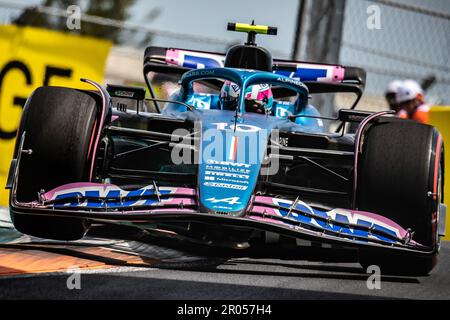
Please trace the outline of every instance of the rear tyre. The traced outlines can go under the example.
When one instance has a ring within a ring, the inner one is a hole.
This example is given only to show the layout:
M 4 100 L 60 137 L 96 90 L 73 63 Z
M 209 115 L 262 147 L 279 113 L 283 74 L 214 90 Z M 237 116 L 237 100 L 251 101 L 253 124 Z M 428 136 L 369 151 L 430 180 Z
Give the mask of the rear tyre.
M 427 275 L 436 264 L 439 244 L 438 231 L 437 227 L 439 204 L 442 200 L 443 172 L 443 144 L 439 143 L 439 133 L 431 126 L 408 121 L 390 121 L 372 125 L 366 132 L 363 147 L 358 176 L 357 209 L 381 214 L 405 228 L 409 228 L 414 231 L 413 240 L 434 249 L 434 253 L 427 258 L 407 256 L 391 251 L 387 252 L 367 250 L 360 250 L 360 263 L 365 267 L 372 265 L 380 266 L 382 273 L 412 275 Z M 438 196 L 428 195 L 435 190 Z
M 33 149 L 32 155 L 22 155 L 20 164 L 17 188 L 17 200 L 27 202 L 37 200 L 38 192 L 42 189 L 48 191 L 63 184 L 82 181 L 86 181 L 88 168 L 88 150 L 94 125 L 97 110 L 95 98 L 87 93 L 72 89 L 59 87 L 40 87 L 34 91 L 26 103 L 19 128 L 15 153 L 17 153 L 22 134 L 26 131 L 24 149 Z M 23 233 L 38 237 L 59 240 L 74 240 L 82 238 L 90 226 L 87 220 L 68 218 L 36 216 L 11 212 L 13 223 L 17 230 Z

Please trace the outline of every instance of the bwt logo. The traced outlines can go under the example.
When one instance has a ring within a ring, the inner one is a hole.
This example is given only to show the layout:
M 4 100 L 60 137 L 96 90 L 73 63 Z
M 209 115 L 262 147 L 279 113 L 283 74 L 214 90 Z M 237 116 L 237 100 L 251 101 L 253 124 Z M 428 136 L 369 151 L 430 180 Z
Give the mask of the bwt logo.
M 84 190 L 81 188 L 74 191 L 66 190 L 53 198 L 56 200 L 60 200 L 67 199 L 67 202 L 63 203 L 55 204 L 55 206 L 60 207 L 68 206 L 73 207 L 78 207 L 80 206 L 98 208 L 113 208 L 130 207 L 139 203 L 142 205 L 152 205 L 161 201 L 157 199 L 145 199 L 145 202 L 138 197 L 145 197 L 156 194 L 153 186 L 149 186 L 139 189 L 130 191 L 125 193 L 119 189 L 93 190 Z M 108 202 L 104 202 L 97 200 L 87 200 L 79 202 L 77 199 L 84 197 L 95 199 L 103 198 L 112 199 Z M 165 195 L 171 192 L 168 190 L 159 190 L 160 195 Z M 164 199 L 160 202 L 169 202 L 171 198 L 167 199 Z M 127 198 L 130 200 L 120 200 L 120 198 Z

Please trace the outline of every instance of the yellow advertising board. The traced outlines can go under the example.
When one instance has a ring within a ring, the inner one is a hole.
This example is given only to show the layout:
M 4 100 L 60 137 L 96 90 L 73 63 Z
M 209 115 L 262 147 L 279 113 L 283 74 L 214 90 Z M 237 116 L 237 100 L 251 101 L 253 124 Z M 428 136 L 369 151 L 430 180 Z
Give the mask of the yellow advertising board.
M 445 170 L 444 174 L 445 178 L 444 197 L 444 201 L 448 207 L 447 211 L 450 211 L 450 145 L 450 106 L 434 106 L 430 108 L 429 119 L 430 124 L 434 126 L 439 130 L 443 137 L 444 145 L 445 150 L 444 155 L 446 161 L 445 166 Z M 444 239 L 450 240 L 450 221 L 449 214 L 447 214 L 446 227 L 446 235 Z
M 99 82 L 103 81 L 105 63 L 111 46 L 111 42 L 98 39 L 60 32 L 30 27 L 20 27 L 12 25 L 2 25 L 0 29 L 0 206 L 6 206 L 8 202 L 8 192 L 4 188 L 14 147 L 16 132 L 25 100 L 34 89 L 43 85 L 64 86 L 78 88 L 93 88 L 79 81 L 80 78 L 87 78 Z

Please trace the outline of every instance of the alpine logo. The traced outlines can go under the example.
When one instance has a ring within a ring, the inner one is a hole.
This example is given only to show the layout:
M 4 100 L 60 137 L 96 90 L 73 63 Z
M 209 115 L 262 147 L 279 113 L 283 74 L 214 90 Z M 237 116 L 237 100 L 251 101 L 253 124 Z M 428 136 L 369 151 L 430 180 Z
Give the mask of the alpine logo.
M 239 204 L 241 204 L 241 202 L 239 202 L 240 198 L 238 197 L 231 197 L 219 199 L 217 199 L 214 197 L 206 199 L 206 200 L 213 203 L 226 203 L 230 205 Z

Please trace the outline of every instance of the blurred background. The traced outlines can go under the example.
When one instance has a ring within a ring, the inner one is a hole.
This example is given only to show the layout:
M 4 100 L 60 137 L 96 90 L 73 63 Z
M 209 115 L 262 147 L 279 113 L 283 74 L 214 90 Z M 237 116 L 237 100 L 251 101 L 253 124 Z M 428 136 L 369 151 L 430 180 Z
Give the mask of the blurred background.
M 0 1 L 0 23 L 43 28 L 107 39 L 114 43 L 107 60 L 105 72 L 105 81 L 127 83 L 142 83 L 141 67 L 143 48 L 149 45 L 171 46 L 210 51 L 225 52 L 229 46 L 243 41 L 243 35 L 225 31 L 227 22 L 250 22 L 254 19 L 257 24 L 277 26 L 279 31 L 276 37 L 258 37 L 258 44 L 266 47 L 278 58 L 339 63 L 362 67 L 368 71 L 366 95 L 360 107 L 373 108 L 384 108 L 384 99 L 380 99 L 389 81 L 400 78 L 412 78 L 421 81 L 429 77 L 435 77 L 435 81 L 427 91 L 428 101 L 433 104 L 450 104 L 450 1 L 446 0 L 292 0 L 276 1 L 254 0 L 241 1 L 237 0 L 218 1 L 205 0 L 185 1 L 151 0 L 23 0 L 19 1 Z M 71 5 L 79 5 L 82 13 L 80 30 L 69 30 L 66 25 L 66 8 Z
M 256 43 L 269 49 L 275 58 L 337 63 L 365 68 L 367 72 L 366 91 L 357 109 L 377 110 L 388 109 L 383 95 L 389 82 L 395 79 L 415 79 L 426 87 L 426 99 L 430 105 L 450 105 L 450 0 L 286 0 L 280 1 L 258 0 L 195 0 L 187 1 L 153 0 L 0 0 L 0 185 L 4 185 L 14 144 L 15 134 L 24 102 L 33 89 L 41 85 L 56 85 L 82 87 L 79 78 L 86 77 L 104 83 L 144 85 L 142 71 L 143 49 L 150 45 L 211 51 L 224 53 L 231 45 L 244 42 L 244 34 L 225 31 L 228 22 L 254 23 L 278 27 L 278 36 L 259 36 Z M 317 106 L 324 115 L 332 115 L 338 107 L 344 107 L 346 100 L 335 99 Z M 0 187 L 0 204 L 7 204 L 6 193 Z

